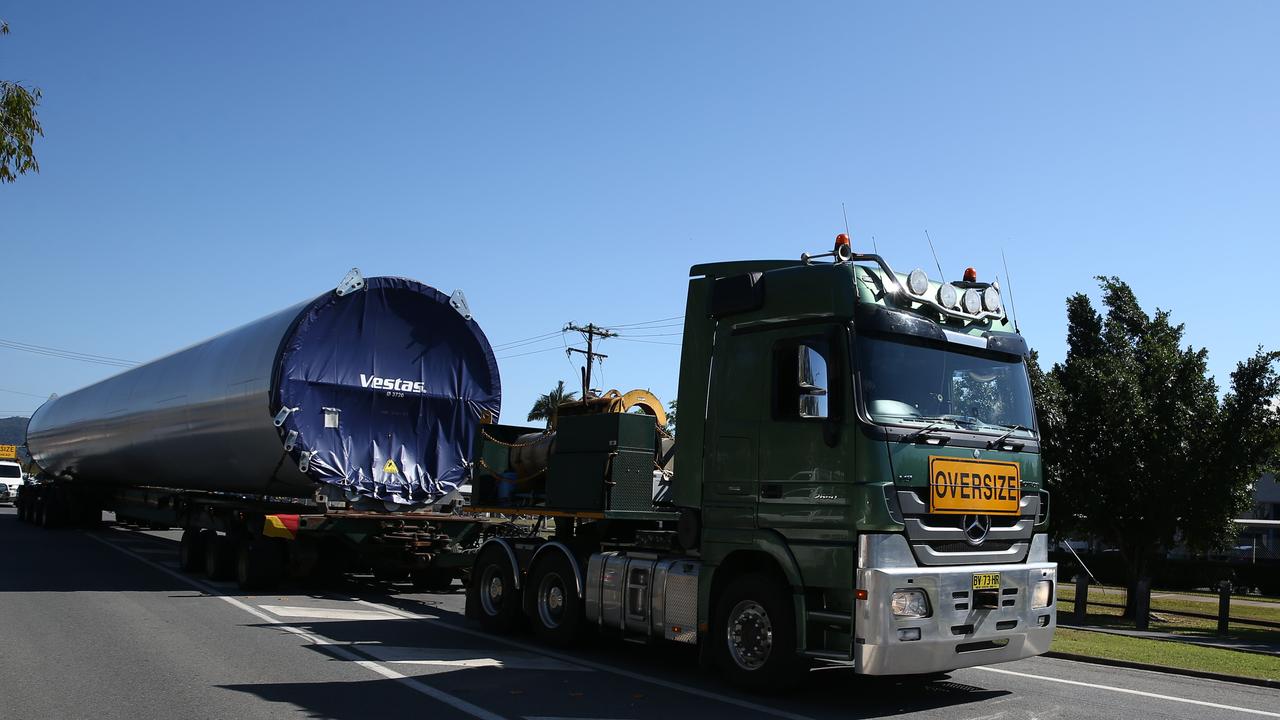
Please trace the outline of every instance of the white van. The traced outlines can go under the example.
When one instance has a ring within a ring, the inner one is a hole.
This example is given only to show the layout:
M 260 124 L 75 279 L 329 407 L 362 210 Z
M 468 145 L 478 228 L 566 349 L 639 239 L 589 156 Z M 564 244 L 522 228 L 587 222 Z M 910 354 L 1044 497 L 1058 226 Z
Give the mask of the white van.
M 12 504 L 16 502 L 19 488 L 25 481 L 21 467 L 17 462 L 9 461 L 0 461 L 0 504 Z

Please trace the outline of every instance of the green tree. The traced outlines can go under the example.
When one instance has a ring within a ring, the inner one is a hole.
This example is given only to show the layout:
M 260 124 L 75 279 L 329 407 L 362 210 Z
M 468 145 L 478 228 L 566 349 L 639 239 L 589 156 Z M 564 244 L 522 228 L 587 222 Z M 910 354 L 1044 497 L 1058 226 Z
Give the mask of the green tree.
M 575 399 L 576 392 L 566 391 L 564 381 L 557 381 L 557 386 L 550 392 L 542 395 L 536 400 L 527 417 L 527 421 L 545 420 L 548 428 L 554 426 L 558 413 L 558 409 L 561 404 Z
M 667 412 L 667 423 L 665 429 L 673 438 L 676 434 L 677 420 L 677 400 L 672 400 L 668 403 Z
M 0 182 L 14 182 L 18 176 L 30 172 L 39 172 L 39 166 L 34 155 L 33 146 L 36 136 L 43 136 L 43 130 L 35 112 L 42 95 L 38 88 L 28 88 L 16 82 L 0 80 Z M 0 21 L 0 36 L 9 34 L 9 28 L 7 23 Z
M 1249 506 L 1252 482 L 1280 460 L 1280 417 L 1273 406 L 1280 389 L 1274 366 L 1280 354 L 1259 350 L 1232 373 L 1230 392 L 1219 403 L 1215 381 L 1207 373 L 1207 350 L 1182 345 L 1184 327 L 1170 323 L 1170 312 L 1158 309 L 1152 317 L 1143 311 L 1130 287 L 1115 277 L 1099 277 L 1106 314 L 1101 316 L 1084 293 L 1068 297 L 1068 354 L 1048 375 L 1031 370 L 1040 397 L 1038 410 L 1043 436 L 1046 474 L 1053 486 L 1057 529 L 1087 533 L 1117 547 L 1126 564 L 1130 589 L 1151 576 L 1157 564 L 1177 542 L 1196 550 L 1220 547 L 1232 537 L 1232 520 Z

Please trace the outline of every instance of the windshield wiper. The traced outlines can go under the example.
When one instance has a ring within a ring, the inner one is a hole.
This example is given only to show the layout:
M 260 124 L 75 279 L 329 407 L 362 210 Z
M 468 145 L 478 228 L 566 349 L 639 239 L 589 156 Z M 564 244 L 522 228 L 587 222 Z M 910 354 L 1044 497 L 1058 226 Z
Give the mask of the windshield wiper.
M 929 425 L 916 431 L 903 436 L 900 440 L 902 442 L 917 442 L 939 429 L 940 422 L 934 422 Z M 938 444 L 946 444 L 950 438 L 944 435 L 940 435 Z
M 1030 432 L 1030 428 L 1018 424 L 1004 425 L 998 425 L 1008 429 L 1001 436 L 987 443 L 988 449 L 996 448 L 1005 440 L 1011 436 L 1015 432 L 1020 430 Z

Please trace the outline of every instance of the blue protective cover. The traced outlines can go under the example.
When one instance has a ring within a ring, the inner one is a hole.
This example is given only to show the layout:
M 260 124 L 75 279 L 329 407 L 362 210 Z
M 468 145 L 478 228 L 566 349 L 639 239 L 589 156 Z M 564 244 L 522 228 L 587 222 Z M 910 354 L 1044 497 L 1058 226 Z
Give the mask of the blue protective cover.
M 302 452 L 313 452 L 307 472 L 314 480 L 344 487 L 349 498 L 365 497 L 405 504 L 429 503 L 460 485 L 482 419 L 499 415 L 501 393 L 499 372 L 492 348 L 475 320 L 466 319 L 449 304 L 449 296 L 419 282 L 402 278 L 368 278 L 364 289 L 342 297 L 328 292 L 305 309 L 282 347 L 275 384 L 276 407 L 296 408 L 281 427 L 282 438 L 296 430 L 295 461 Z

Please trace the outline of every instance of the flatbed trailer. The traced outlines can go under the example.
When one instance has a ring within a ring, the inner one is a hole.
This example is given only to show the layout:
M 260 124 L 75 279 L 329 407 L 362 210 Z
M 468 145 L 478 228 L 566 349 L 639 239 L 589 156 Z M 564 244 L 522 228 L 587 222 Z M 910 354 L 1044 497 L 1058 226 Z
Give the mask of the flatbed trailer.
M 485 527 L 494 521 L 459 513 L 460 497 L 427 510 L 393 513 L 330 507 L 296 499 L 181 490 L 156 487 L 114 487 L 80 486 L 70 483 L 44 483 L 21 487 L 17 505 L 20 519 L 48 528 L 97 526 L 104 511 L 115 513 L 117 524 L 155 529 L 183 528 L 178 564 L 186 571 L 203 573 L 216 580 L 235 579 L 243 590 L 265 590 L 288 578 L 332 581 L 347 573 L 369 573 L 386 580 L 410 580 L 425 590 L 447 590 L 457 578 L 465 580 Z

